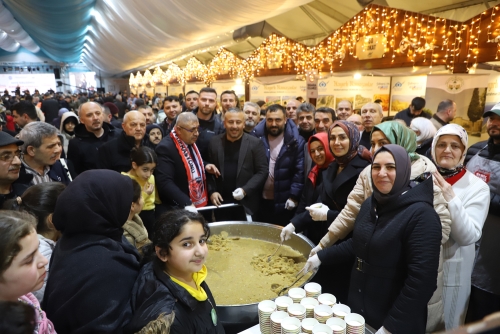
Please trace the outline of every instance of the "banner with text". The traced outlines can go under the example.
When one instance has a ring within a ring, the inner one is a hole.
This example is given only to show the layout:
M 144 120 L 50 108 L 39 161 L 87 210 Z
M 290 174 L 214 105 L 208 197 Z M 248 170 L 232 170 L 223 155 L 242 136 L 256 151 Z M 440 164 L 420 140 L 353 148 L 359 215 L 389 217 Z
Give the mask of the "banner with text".
M 2 92 L 7 89 L 10 94 L 19 86 L 22 92 L 27 89 L 32 93 L 34 93 L 35 89 L 38 89 L 40 93 L 44 93 L 51 89 L 58 91 L 57 86 L 55 81 L 55 77 L 53 73 L 49 74 L 0 74 L 0 89 Z

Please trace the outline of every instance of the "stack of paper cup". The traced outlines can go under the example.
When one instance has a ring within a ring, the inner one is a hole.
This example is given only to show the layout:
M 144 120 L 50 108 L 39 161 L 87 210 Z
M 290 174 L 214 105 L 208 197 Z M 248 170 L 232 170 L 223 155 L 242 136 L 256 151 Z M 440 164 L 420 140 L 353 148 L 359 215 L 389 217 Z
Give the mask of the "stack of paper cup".
M 321 304 L 326 305 L 331 307 L 336 304 L 336 298 L 334 295 L 327 293 L 325 293 L 318 296 L 318 302 Z
M 328 325 L 324 324 L 318 324 L 313 327 L 312 333 L 315 334 L 333 334 L 333 332 L 331 328 Z
M 289 317 L 289 315 L 284 311 L 276 311 L 271 314 L 270 320 L 271 324 L 272 334 L 281 334 L 281 324 L 282 320 Z
M 307 297 L 303 299 L 302 299 L 300 303 L 301 305 L 305 306 L 306 310 L 306 318 L 314 318 L 314 307 L 320 304 L 319 303 L 316 299 L 315 299 L 311 297 Z
M 276 303 L 270 300 L 264 300 L 258 304 L 258 313 L 260 329 L 262 334 L 271 334 L 271 326 L 270 317 L 272 313 L 276 311 Z
M 319 323 L 316 319 L 312 318 L 307 318 L 303 320 L 302 321 L 301 325 L 302 329 L 302 332 L 310 334 L 312 334 L 312 330 L 315 325 L 319 324 Z
M 275 302 L 277 306 L 277 310 L 282 311 L 287 311 L 288 306 L 293 304 L 294 303 L 292 299 L 293 298 L 291 298 L 287 296 L 280 296 L 275 299 Z
M 320 324 L 325 324 L 327 320 L 333 316 L 333 313 L 332 308 L 326 305 L 318 305 L 314 307 L 314 318 L 318 320 Z
M 341 304 L 336 304 L 332 307 L 333 315 L 333 316 L 339 318 L 344 319 L 346 315 L 351 313 L 351 309 L 347 305 Z
M 346 323 L 343 319 L 337 318 L 334 317 L 327 320 L 326 325 L 330 326 L 333 332 L 333 334 L 346 334 Z
M 306 318 L 306 307 L 300 304 L 293 304 L 289 306 L 287 310 L 289 316 L 294 317 L 300 320 L 302 320 Z
M 294 303 L 300 303 L 301 300 L 306 297 L 306 292 L 304 289 L 300 288 L 293 288 L 289 290 L 288 295 L 292 299 Z
M 321 293 L 322 289 L 320 284 L 316 283 L 312 282 L 314 283 L 307 283 L 304 287 L 305 292 L 306 290 L 306 296 L 309 297 L 317 298 Z
M 299 334 L 301 329 L 301 321 L 298 319 L 293 317 L 289 317 L 284 319 L 281 321 L 281 326 L 282 334 Z
M 364 334 L 365 332 L 365 321 L 364 317 L 358 314 L 354 313 L 351 313 L 345 316 L 346 328 L 346 333 L 349 334 Z

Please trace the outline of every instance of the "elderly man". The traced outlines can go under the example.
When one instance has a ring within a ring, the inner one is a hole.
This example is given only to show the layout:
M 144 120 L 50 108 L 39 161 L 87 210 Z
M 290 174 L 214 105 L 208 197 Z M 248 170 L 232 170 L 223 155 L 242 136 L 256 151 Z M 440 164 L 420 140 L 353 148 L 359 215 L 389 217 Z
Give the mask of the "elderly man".
M 327 132 L 328 132 L 329 128 L 333 123 L 336 119 L 335 111 L 331 108 L 327 107 L 320 107 L 315 111 L 314 115 L 315 129 L 316 133 Z
M 130 152 L 132 148 L 141 146 L 146 132 L 146 120 L 143 114 L 138 111 L 131 111 L 125 115 L 122 125 L 123 131 L 118 137 L 100 146 L 98 151 L 99 155 L 99 167 L 102 169 L 110 169 L 119 172 L 128 172 L 131 168 Z
M 361 135 L 360 144 L 367 148 L 371 148 L 371 138 L 370 138 L 373 127 L 381 123 L 383 117 L 383 113 L 381 105 L 376 103 L 366 103 L 361 109 L 361 117 L 363 121 L 363 125 L 365 129 Z
M 72 164 L 77 175 L 87 170 L 98 168 L 98 156 L 97 152 L 99 147 L 108 141 L 118 137 L 121 131 L 110 124 L 103 122 L 103 109 L 98 103 L 92 102 L 86 102 L 81 105 L 78 113 L 80 122 L 75 128 L 75 137 L 69 141 L 68 148 L 68 159 Z
M 260 121 L 260 107 L 256 103 L 246 101 L 248 102 L 245 102 L 243 107 L 243 111 L 245 115 L 245 123 L 244 132 L 247 133 L 251 133 L 252 131 L 255 127 Z
M 47 182 L 57 181 L 68 185 L 71 181 L 66 162 L 60 158 L 62 151 L 61 139 L 58 136 L 58 130 L 52 125 L 42 122 L 33 122 L 26 125 L 19 134 L 19 139 L 23 141 L 22 150 L 23 154 L 20 175 L 29 174 L 33 175 L 31 185 Z
M 12 199 L 22 195 L 26 189 L 30 186 L 33 176 L 32 174 L 24 174 L 22 179 L 20 179 L 21 159 L 20 161 L 21 151 L 19 146 L 23 145 L 23 141 L 19 140 L 4 132 L 0 131 L 0 209 L 6 199 L 7 200 Z
M 174 129 L 158 144 L 156 151 L 158 158 L 158 163 L 155 173 L 156 189 L 158 189 L 159 197 L 163 204 L 155 206 L 157 216 L 166 210 L 180 208 L 185 208 L 189 210 L 195 210 L 195 207 L 204 207 L 208 202 L 208 194 L 206 184 L 206 178 L 204 164 L 196 144 L 199 134 L 199 121 L 195 114 L 187 112 L 179 114 Z
M 269 166 L 269 172 L 263 189 L 260 210 L 255 218 L 256 220 L 285 226 L 293 216 L 299 200 L 301 196 L 304 183 L 304 140 L 299 134 L 296 126 L 292 119 L 286 119 L 286 114 L 284 109 L 281 105 L 275 104 L 267 108 L 265 122 L 259 123 L 251 134 L 257 137 L 263 142 L 266 149 L 266 156 Z
M 165 135 L 167 135 L 173 128 L 175 124 L 175 119 L 177 115 L 181 113 L 182 108 L 178 96 L 167 96 L 163 103 L 163 113 L 162 111 L 163 117 L 163 121 L 159 123 L 163 129 Z M 158 117 L 160 120 L 160 112 Z
M 198 106 L 198 103 L 199 93 L 193 90 L 187 92 L 185 98 L 185 104 L 183 112 L 184 111 L 189 111 L 193 112 Z
M 448 100 L 441 101 L 438 106 L 436 114 L 432 115 L 431 121 L 438 131 L 442 126 L 449 124 L 455 117 L 457 109 L 456 103 L 454 101 L 447 99 Z
M 268 164 L 263 143 L 259 139 L 244 133 L 245 121 L 245 114 L 237 108 L 231 108 L 226 112 L 224 121 L 226 133 L 215 136 L 211 139 L 209 149 L 209 162 L 215 166 L 219 172 L 208 177 L 208 190 L 212 204 L 218 206 L 229 203 L 240 203 L 245 209 L 246 214 L 253 215 L 258 211 L 263 186 L 268 174 Z M 215 217 L 217 221 L 230 220 L 238 215 L 236 208 L 215 211 Z
M 287 119 L 291 119 L 295 124 L 296 125 L 298 125 L 297 110 L 300 104 L 301 103 L 297 100 L 293 99 L 291 100 L 289 100 L 286 105 L 286 117 Z
M 18 126 L 21 129 L 29 123 L 38 121 L 37 113 L 35 106 L 31 102 L 27 101 L 21 101 L 17 103 L 12 107 L 12 114 L 14 121 Z
M 360 115 L 356 114 L 353 114 L 347 118 L 346 121 L 350 122 L 355 124 L 360 132 L 361 134 L 364 130 L 363 121 Z
M 341 120 L 345 120 L 350 116 L 353 114 L 352 106 L 351 102 L 346 100 L 341 100 L 337 105 L 337 119 Z

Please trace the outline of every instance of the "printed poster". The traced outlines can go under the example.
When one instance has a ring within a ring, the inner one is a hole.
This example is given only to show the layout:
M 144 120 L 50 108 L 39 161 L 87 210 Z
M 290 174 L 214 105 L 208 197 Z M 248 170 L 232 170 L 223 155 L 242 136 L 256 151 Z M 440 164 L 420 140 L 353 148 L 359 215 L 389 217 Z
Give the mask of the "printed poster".
M 394 116 L 398 112 L 407 108 L 408 108 L 413 98 L 417 97 L 421 97 L 425 98 L 427 81 L 427 76 L 407 76 L 403 77 L 392 77 L 390 116 Z M 428 109 L 427 103 L 424 109 Z

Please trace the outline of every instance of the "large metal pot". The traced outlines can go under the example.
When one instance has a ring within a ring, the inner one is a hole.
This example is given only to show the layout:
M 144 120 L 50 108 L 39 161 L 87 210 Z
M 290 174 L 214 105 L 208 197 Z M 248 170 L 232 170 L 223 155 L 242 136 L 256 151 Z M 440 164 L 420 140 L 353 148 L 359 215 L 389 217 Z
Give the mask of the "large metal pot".
M 226 222 L 210 223 L 211 234 L 218 234 L 224 231 L 228 232 L 229 236 L 235 236 L 256 239 L 275 243 L 279 244 L 282 227 L 270 224 L 253 222 L 243 222 L 236 221 L 232 222 Z M 217 306 L 217 314 L 219 319 L 225 326 L 233 324 L 240 324 L 244 329 L 258 323 L 258 311 L 257 309 L 258 303 L 251 304 L 242 304 L 226 306 Z M 303 254 L 306 259 L 314 245 L 308 238 L 301 234 L 293 234 L 291 239 L 284 243 Z M 313 276 L 311 276 L 304 284 L 308 282 Z

